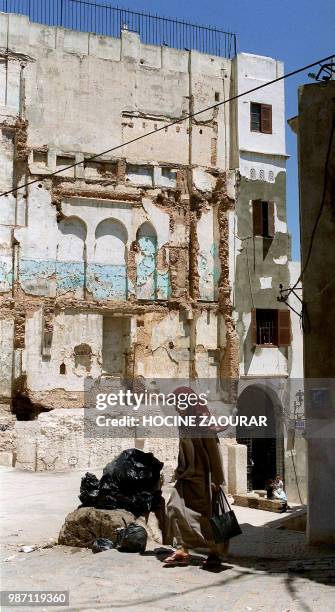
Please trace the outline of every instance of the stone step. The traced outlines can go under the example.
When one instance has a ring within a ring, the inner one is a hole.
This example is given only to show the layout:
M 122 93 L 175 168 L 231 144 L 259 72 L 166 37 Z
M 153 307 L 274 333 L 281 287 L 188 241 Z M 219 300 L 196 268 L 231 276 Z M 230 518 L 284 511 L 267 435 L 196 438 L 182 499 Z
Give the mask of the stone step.
M 248 494 L 234 494 L 235 505 L 268 511 L 275 512 L 279 513 L 282 508 L 282 502 L 278 500 L 270 500 L 266 498 L 260 497 L 252 492 Z

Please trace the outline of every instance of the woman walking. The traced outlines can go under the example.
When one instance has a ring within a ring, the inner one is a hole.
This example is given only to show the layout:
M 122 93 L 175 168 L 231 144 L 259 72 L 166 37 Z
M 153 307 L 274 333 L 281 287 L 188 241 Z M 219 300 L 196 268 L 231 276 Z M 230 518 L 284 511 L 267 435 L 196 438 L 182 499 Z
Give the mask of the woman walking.
M 208 557 L 203 564 L 203 568 L 213 568 L 221 564 L 220 554 L 228 552 L 228 543 L 219 545 L 214 542 L 210 520 L 213 514 L 213 503 L 220 486 L 225 484 L 219 441 L 216 432 L 213 428 L 195 428 L 199 436 L 191 437 L 190 430 L 187 426 L 179 426 L 179 448 L 178 465 L 175 472 L 176 482 L 167 505 L 167 513 L 168 533 L 171 540 L 176 542 L 177 551 L 164 561 L 167 566 L 188 565 L 190 548 L 205 548 L 209 549 Z M 194 415 L 198 418 L 203 415 L 210 415 L 208 409 L 198 403 L 195 407 L 188 404 L 187 410 L 177 410 L 184 417 Z M 195 395 L 191 388 L 181 387 L 174 392 L 176 398 L 190 394 Z

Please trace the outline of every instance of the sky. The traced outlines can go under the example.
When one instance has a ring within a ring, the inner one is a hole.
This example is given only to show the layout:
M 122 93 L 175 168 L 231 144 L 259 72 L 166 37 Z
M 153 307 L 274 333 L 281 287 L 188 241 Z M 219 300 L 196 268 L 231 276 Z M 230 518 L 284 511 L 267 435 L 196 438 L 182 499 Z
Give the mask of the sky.
M 163 16 L 183 19 L 203 25 L 210 25 L 236 32 L 239 52 L 246 52 L 269 56 L 284 62 L 284 70 L 288 72 L 322 58 L 335 53 L 335 0 L 329 0 L 240 0 L 233 0 L 229 2 L 221 0 L 127 0 L 118 0 L 115 4 L 109 0 L 99 0 L 99 3 L 116 5 L 133 10 L 143 10 Z M 289 230 L 292 234 L 292 256 L 294 260 L 300 259 L 299 235 L 299 209 L 296 137 L 287 125 L 286 132 L 286 144 L 287 152 L 290 157 L 287 164 L 287 206 Z M 306 72 L 285 80 L 286 108 L 286 119 L 297 114 L 298 85 L 311 81 Z

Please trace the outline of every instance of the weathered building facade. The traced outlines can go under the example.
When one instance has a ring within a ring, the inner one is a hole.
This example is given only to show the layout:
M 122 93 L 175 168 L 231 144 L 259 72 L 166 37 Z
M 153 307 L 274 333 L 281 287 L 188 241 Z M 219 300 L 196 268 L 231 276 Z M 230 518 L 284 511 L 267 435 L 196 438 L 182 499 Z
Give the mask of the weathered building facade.
M 334 276 L 333 266 L 334 256 L 334 185 L 335 163 L 335 83 L 333 79 L 328 82 L 312 83 L 299 87 L 299 115 L 290 121 L 291 126 L 298 136 L 300 203 L 301 257 L 303 275 L 304 327 L 304 383 L 306 400 L 308 492 L 307 536 L 311 544 L 326 544 L 334 546 L 335 493 L 333 483 L 335 459 L 334 433 L 334 385 L 335 371 L 333 351 L 335 337 L 334 326 L 330 323 L 335 307 Z
M 256 391 L 262 395 L 261 403 L 280 421 L 281 399 L 276 388 L 268 387 L 263 378 L 287 380 L 292 373 L 292 331 L 287 306 L 277 303 L 278 285 L 290 283 L 290 238 L 286 226 L 284 108 L 283 83 L 279 83 L 185 120 L 186 116 L 282 75 L 282 64 L 269 58 L 243 54 L 230 59 L 167 47 L 144 45 L 137 34 L 124 30 L 118 39 L 36 24 L 16 15 L 0 14 L 1 128 L 1 193 L 37 178 L 33 184 L 1 198 L 1 379 L 3 436 L 2 459 L 29 469 L 67 469 L 105 462 L 106 457 L 120 448 L 93 441 L 87 454 L 81 428 L 84 387 L 88 377 L 211 379 L 242 379 L 241 397 Z M 246 489 L 246 447 L 235 443 L 225 451 L 235 491 Z M 272 471 L 285 470 L 284 431 L 280 432 L 272 453 Z M 160 445 L 161 452 L 173 460 L 174 454 L 166 441 Z M 156 129 L 160 131 L 123 147 L 119 146 Z M 113 147 L 117 149 L 94 160 L 88 158 Z M 54 173 L 80 161 L 74 168 Z

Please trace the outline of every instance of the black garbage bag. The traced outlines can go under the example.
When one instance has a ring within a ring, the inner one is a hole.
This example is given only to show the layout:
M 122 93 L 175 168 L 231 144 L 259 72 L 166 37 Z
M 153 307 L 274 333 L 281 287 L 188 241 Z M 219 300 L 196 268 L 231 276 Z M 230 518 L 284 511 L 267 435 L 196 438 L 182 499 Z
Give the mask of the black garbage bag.
M 107 550 L 113 549 L 114 545 L 112 541 L 106 538 L 97 538 L 93 543 L 92 547 L 92 551 L 94 554 Z
M 119 490 L 128 493 L 132 493 L 144 491 L 150 491 L 157 487 L 160 478 L 160 474 L 163 464 L 151 453 L 146 453 L 138 449 L 132 448 L 124 451 L 116 458 L 111 462 L 106 465 L 103 471 L 103 475 L 109 475 L 118 486 Z
M 99 494 L 96 500 L 96 507 L 103 509 L 123 509 L 132 513 L 137 517 L 148 513 L 153 509 L 153 501 L 156 497 L 154 493 L 146 491 L 138 492 L 134 494 L 121 492 L 109 474 L 106 474 L 101 477 L 100 483 Z
M 95 501 L 99 494 L 99 480 L 94 474 L 87 472 L 81 481 L 80 490 L 80 494 L 79 498 L 83 506 L 91 506 L 95 507 L 94 499 Z
M 144 527 L 132 522 L 128 524 L 125 528 L 121 528 L 117 529 L 117 549 L 122 552 L 137 553 L 142 553 L 145 551 L 147 542 L 147 532 Z
M 101 509 L 123 509 L 129 511 L 136 517 L 147 514 L 158 507 L 161 499 L 160 480 L 160 474 L 163 464 L 152 453 L 148 453 L 133 448 L 124 451 L 114 460 L 106 465 L 103 471 L 103 475 L 100 481 L 92 474 L 88 473 L 82 479 L 79 498 L 83 506 L 89 506 Z

